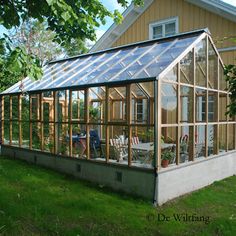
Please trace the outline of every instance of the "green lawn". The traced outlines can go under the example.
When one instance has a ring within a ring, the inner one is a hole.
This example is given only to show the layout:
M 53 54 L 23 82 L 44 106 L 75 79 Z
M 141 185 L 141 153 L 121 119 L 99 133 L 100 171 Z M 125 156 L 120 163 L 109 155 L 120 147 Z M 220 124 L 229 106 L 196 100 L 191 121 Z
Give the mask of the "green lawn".
M 236 176 L 214 183 L 213 185 L 168 203 L 161 207 L 154 208 L 150 202 L 115 193 L 95 186 L 86 182 L 77 180 L 42 168 L 18 161 L 9 160 L 4 158 L 0 159 L 0 235 L 84 235 L 88 236 L 93 235 L 123 235 L 127 236 L 138 235 L 236 235 Z M 182 214 L 210 217 L 209 223 L 201 221 L 199 222 L 178 222 L 173 219 L 173 214 Z M 162 214 L 171 217 L 169 222 L 164 222 L 158 221 L 158 214 Z

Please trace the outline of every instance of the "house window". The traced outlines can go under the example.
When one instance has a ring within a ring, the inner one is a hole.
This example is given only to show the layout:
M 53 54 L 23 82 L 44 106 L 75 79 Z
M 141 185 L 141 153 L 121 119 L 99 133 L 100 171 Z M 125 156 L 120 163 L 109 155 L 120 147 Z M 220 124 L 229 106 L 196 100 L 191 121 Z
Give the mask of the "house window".
M 173 18 L 169 19 L 168 19 L 156 22 L 149 25 L 149 38 L 151 39 L 155 39 L 169 36 L 176 35 L 174 34 L 178 33 L 178 17 Z
M 147 122 L 147 100 L 145 99 L 137 99 L 136 104 L 136 121 L 139 122 L 144 123 L 142 122 Z

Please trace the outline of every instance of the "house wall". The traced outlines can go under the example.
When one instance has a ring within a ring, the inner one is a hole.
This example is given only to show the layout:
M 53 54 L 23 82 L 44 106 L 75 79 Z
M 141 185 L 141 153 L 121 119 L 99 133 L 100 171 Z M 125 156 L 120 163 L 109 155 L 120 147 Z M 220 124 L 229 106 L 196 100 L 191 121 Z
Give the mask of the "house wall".
M 118 46 L 132 43 L 149 39 L 149 24 L 157 21 L 174 17 L 179 16 L 179 32 L 191 31 L 196 29 L 208 27 L 212 35 L 214 41 L 218 48 L 222 48 L 236 46 L 236 43 L 231 40 L 221 40 L 225 37 L 229 37 L 236 36 L 236 23 L 232 21 L 226 19 L 218 15 L 196 6 L 192 4 L 188 3 L 183 0 L 155 0 L 147 9 L 120 37 L 112 46 Z M 221 54 L 223 60 L 226 64 L 235 62 L 236 54 L 236 49 L 235 51 L 225 52 Z

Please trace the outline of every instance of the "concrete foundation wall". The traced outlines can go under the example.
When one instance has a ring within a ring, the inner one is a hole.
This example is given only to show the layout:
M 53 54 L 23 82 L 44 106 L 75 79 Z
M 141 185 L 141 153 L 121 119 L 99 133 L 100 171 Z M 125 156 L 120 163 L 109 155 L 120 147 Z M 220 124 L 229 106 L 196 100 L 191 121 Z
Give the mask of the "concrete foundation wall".
M 145 170 L 134 168 L 129 168 L 126 166 L 121 166 L 118 164 L 109 164 L 93 161 L 82 160 L 56 156 L 40 152 L 24 149 L 13 147 L 6 146 L 2 145 L 2 155 L 4 155 L 15 159 L 19 159 L 35 164 L 56 170 L 60 172 L 75 176 L 76 177 L 100 184 L 114 189 L 146 198 L 153 201 L 154 191 L 154 183 L 155 179 L 154 175 L 154 171 L 150 170 Z
M 230 152 L 223 155 L 219 155 L 214 157 L 210 157 L 205 159 L 199 160 L 181 165 L 181 166 L 165 169 L 158 173 L 157 181 L 156 185 L 157 189 L 157 203 L 160 205 L 172 199 L 185 194 L 209 185 L 215 181 L 223 179 L 236 174 L 236 152 Z
M 216 156 L 198 160 L 191 162 L 163 169 L 158 173 L 155 187 L 155 176 L 153 172 L 154 171 L 135 168 L 130 168 L 116 164 L 108 164 L 99 162 L 68 158 L 57 156 L 35 151 L 6 146 L 2 146 L 2 154 L 16 159 L 20 159 L 35 164 L 56 170 L 70 175 L 106 186 L 110 187 L 114 189 L 146 198 L 153 201 L 154 191 L 156 191 L 156 201 L 158 205 L 160 205 L 168 201 L 177 197 L 209 185 L 215 181 L 223 179 L 236 174 L 236 152 L 231 152 Z

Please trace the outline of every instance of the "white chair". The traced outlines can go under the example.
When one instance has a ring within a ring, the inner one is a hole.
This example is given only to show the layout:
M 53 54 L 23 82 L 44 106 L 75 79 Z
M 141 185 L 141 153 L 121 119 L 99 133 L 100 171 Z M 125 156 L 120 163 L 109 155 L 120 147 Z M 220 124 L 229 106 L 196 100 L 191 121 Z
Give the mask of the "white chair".
M 117 160 L 118 162 L 125 159 L 128 159 L 128 149 L 127 144 L 126 146 L 123 142 L 122 144 L 122 141 L 118 138 L 114 139 L 110 139 L 110 154 L 111 158 L 113 158 Z

